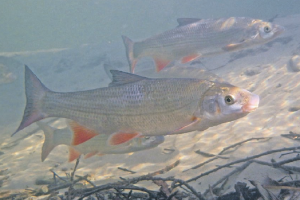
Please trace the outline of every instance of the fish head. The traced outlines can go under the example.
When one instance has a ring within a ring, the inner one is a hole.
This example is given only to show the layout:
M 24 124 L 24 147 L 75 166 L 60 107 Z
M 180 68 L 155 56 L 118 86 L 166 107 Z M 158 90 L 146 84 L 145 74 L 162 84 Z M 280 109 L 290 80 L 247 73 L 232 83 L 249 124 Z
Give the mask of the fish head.
M 201 103 L 201 114 L 203 118 L 213 121 L 217 124 L 226 122 L 234 120 L 242 117 L 253 111 L 258 107 L 259 103 L 259 96 L 248 91 L 244 89 L 239 88 L 226 83 L 216 84 L 209 89 L 205 94 Z
M 130 149 L 133 151 L 138 151 L 152 148 L 156 147 L 160 144 L 164 142 L 165 139 L 164 136 L 141 136 L 143 137 L 134 138 L 130 145 Z
M 283 27 L 279 25 L 264 21 L 260 20 L 252 20 L 252 22 L 247 26 L 252 30 L 248 32 L 251 36 L 249 41 L 251 41 L 254 43 L 261 44 L 269 41 L 275 38 L 284 32 L 284 27 Z

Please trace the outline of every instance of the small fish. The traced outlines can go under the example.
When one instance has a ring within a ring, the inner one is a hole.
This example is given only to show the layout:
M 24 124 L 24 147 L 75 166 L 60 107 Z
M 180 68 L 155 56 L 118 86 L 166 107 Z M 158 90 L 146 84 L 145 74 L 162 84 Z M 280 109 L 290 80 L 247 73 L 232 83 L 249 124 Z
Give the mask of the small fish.
M 182 64 L 188 62 L 200 57 L 218 54 L 250 47 L 254 45 L 265 43 L 275 38 L 283 32 L 284 28 L 278 25 L 267 22 L 257 19 L 242 17 L 230 17 L 232 18 L 209 19 L 182 18 L 178 19 L 179 26 L 173 29 L 146 39 L 138 42 L 134 42 L 125 36 L 122 36 L 126 51 L 127 58 L 130 66 L 130 72 L 134 72 L 136 64 L 139 58 L 146 57 L 153 57 L 156 66 L 156 70 L 159 71 L 175 60 L 181 60 Z
M 258 107 L 259 101 L 259 96 L 248 91 L 226 83 L 220 83 L 202 79 L 188 78 L 163 78 L 153 79 L 119 71 L 111 71 L 113 80 L 108 87 L 76 92 L 54 92 L 45 87 L 31 70 L 25 65 L 25 88 L 27 101 L 22 121 L 14 134 L 35 122 L 45 118 L 52 117 L 66 118 L 77 122 L 83 130 L 88 129 L 98 133 L 109 135 L 108 142 L 109 145 L 118 145 L 141 136 L 148 136 L 178 134 L 197 130 L 202 131 L 210 127 L 223 123 L 235 120 L 244 116 L 253 111 Z
M 54 128 L 41 121 L 37 122 L 37 124 L 43 131 L 45 136 L 45 140 L 42 149 L 41 160 L 44 161 L 50 153 L 56 146 L 61 145 L 65 145 L 69 146 L 69 162 L 70 162 L 78 158 L 81 154 L 85 154 L 85 158 L 88 158 L 94 155 L 115 154 L 121 154 L 133 152 L 140 151 L 153 148 L 164 142 L 164 136 L 156 136 L 135 138 L 125 143 L 118 145 L 112 146 L 107 144 L 107 140 L 110 136 L 106 134 L 93 134 L 93 131 L 89 130 L 84 130 L 75 122 L 67 119 L 68 128 L 58 129 Z

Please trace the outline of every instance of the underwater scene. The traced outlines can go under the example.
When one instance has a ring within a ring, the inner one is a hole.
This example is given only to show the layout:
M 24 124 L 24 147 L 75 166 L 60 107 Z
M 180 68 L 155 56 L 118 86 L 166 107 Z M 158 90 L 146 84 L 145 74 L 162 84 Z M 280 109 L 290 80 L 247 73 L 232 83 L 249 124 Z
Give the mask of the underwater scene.
M 0 10 L 0 199 L 56 200 L 73 199 L 121 200 L 132 199 L 147 200 L 300 200 L 300 1 L 294 0 L 282 1 L 194 0 L 178 1 L 105 0 L 43 1 L 31 0 L 27 1 L 2 1 Z

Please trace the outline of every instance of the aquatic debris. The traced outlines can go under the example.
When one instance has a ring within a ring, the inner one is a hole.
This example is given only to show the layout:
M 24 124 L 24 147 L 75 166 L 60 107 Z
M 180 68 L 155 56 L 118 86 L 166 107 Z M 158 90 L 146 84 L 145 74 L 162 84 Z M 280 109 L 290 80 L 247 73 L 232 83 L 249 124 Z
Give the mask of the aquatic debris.
M 222 53 L 229 52 L 251 47 L 254 45 L 263 44 L 275 38 L 283 32 L 284 28 L 278 25 L 267 22 L 257 19 L 242 17 L 229 17 L 231 18 L 211 19 L 183 18 L 177 19 L 179 26 L 173 29 L 157 35 L 138 42 L 134 42 L 125 36 L 122 36 L 124 44 L 126 48 L 126 53 L 131 72 L 133 73 L 138 60 L 143 57 L 152 57 L 155 63 L 157 72 L 161 70 L 175 60 L 181 60 L 181 63 L 186 63 L 194 60 L 198 58 Z
M 287 110 L 290 112 L 298 112 L 296 111 L 300 110 L 300 106 L 293 106 L 295 107 L 291 107 Z
M 295 55 L 290 59 L 289 66 L 290 70 L 294 72 L 299 72 L 300 70 L 300 57 L 299 55 Z
M 255 159 L 255 158 L 280 152 L 300 150 L 300 145 L 295 147 L 276 149 L 269 151 L 263 152 L 257 155 L 240 159 L 217 167 L 188 180 L 184 180 L 173 177 L 162 178 L 157 176 L 171 170 L 178 165 L 180 161 L 175 162 L 161 170 L 159 170 L 161 173 L 154 172 L 144 175 L 132 178 L 124 178 L 120 177 L 121 181 L 101 185 L 97 185 L 88 179 L 89 175 L 80 176 L 75 175 L 79 162 L 78 158 L 74 168 L 71 174 L 64 177 L 60 177 L 53 171 L 53 179 L 52 183 L 48 183 L 35 189 L 28 189 L 24 192 L 8 191 L 0 192 L 0 197 L 11 198 L 16 196 L 26 198 L 34 196 L 55 197 L 62 199 L 83 199 L 87 198 L 110 199 L 129 199 L 136 200 L 157 199 L 162 200 L 167 198 L 180 200 L 187 199 L 193 199 L 208 200 L 212 197 L 222 200 L 242 199 L 249 200 L 258 199 L 262 197 L 269 199 L 269 194 L 276 199 L 283 199 L 286 197 L 294 200 L 299 199 L 300 183 L 300 179 L 293 180 L 291 175 L 299 176 L 300 170 L 296 162 L 300 160 L 300 156 L 296 156 L 280 161 L 271 160 L 271 162 L 267 162 Z M 249 188 L 246 183 L 238 182 L 234 184 L 235 191 L 228 193 L 227 194 L 229 179 L 235 179 L 235 176 L 244 170 L 253 163 L 263 165 L 272 168 L 276 168 L 286 172 L 286 176 L 278 180 L 269 179 L 262 182 L 255 180 L 249 180 L 255 187 Z M 198 191 L 189 183 L 208 175 L 214 176 L 215 183 L 211 184 L 206 191 L 202 192 Z M 141 185 L 145 181 L 150 181 L 161 186 L 161 190 L 149 189 Z M 230 166 L 235 166 L 231 171 L 224 176 L 218 179 L 214 173 L 225 168 L 227 171 Z M 230 149 L 234 146 L 246 143 L 242 141 L 224 148 L 224 152 Z M 88 183 L 84 187 L 82 182 Z M 296 165 L 291 166 L 292 162 Z M 272 191 L 277 190 L 276 194 Z M 238 162 L 242 164 L 237 166 Z M 67 193 L 64 189 L 68 189 Z
M 281 134 L 282 137 L 288 138 L 293 140 L 297 140 L 300 141 L 300 134 L 292 132 L 291 130 L 289 133 L 290 134 Z
M 261 70 L 261 66 L 259 66 L 255 67 L 249 68 L 244 71 L 244 74 L 247 76 L 253 76 L 261 73 L 262 69 Z
M 224 148 L 223 150 L 216 155 L 211 154 L 209 153 L 203 152 L 199 150 L 195 151 L 195 153 L 208 157 L 213 157 L 191 168 L 183 170 L 183 172 L 189 171 L 190 170 L 199 168 L 219 158 L 224 159 L 228 159 L 228 157 L 222 156 L 237 150 L 241 145 L 245 143 L 253 140 L 262 141 L 266 142 L 267 141 L 271 139 L 271 137 L 262 137 L 258 138 L 250 138 L 240 142 L 236 143 Z

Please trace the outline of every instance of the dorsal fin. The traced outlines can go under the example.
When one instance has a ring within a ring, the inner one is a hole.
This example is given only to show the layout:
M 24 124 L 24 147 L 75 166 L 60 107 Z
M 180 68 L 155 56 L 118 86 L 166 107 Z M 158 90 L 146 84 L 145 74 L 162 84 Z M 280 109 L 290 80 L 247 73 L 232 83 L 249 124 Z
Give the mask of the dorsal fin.
M 202 20 L 198 18 L 179 18 L 177 19 L 178 25 L 178 26 L 182 26 L 196 22 Z
M 129 73 L 116 70 L 110 70 L 110 72 L 112 75 L 112 81 L 109 85 L 109 87 L 112 86 L 117 86 L 121 85 L 135 82 L 140 81 L 148 78 L 144 77 Z

